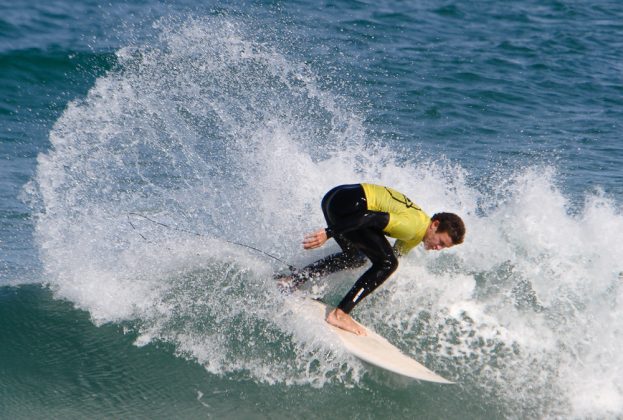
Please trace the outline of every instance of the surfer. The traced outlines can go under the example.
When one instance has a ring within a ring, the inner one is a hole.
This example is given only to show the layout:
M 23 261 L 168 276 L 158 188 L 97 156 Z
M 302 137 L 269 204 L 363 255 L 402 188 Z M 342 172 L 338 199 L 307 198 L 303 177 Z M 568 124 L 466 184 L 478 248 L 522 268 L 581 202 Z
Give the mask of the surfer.
M 385 281 L 398 267 L 398 257 L 406 254 L 417 245 L 423 242 L 425 250 L 441 250 L 463 242 L 465 229 L 462 219 L 454 213 L 436 213 L 432 218 L 403 194 L 391 188 L 366 183 L 337 186 L 324 195 L 321 206 L 328 226 L 304 236 L 303 249 L 313 249 L 323 246 L 331 237 L 337 242 L 343 252 L 328 256 L 288 275 L 280 278 L 280 286 L 285 289 L 295 289 L 312 277 L 324 276 L 341 270 L 362 267 L 368 258 L 373 265 L 362 274 L 337 307 L 327 315 L 326 321 L 335 326 L 359 335 L 365 335 L 365 330 L 348 315 L 357 304 Z M 397 239 L 392 247 L 385 236 Z

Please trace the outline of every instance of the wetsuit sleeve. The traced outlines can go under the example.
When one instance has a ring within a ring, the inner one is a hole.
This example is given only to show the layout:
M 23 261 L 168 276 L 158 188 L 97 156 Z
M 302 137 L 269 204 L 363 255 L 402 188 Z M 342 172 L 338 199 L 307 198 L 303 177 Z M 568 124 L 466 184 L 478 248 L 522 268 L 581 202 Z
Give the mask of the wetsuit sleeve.
M 389 213 L 384 212 L 366 211 L 358 215 L 354 215 L 343 219 L 325 229 L 328 238 L 357 229 L 364 228 L 370 228 L 382 230 L 386 227 L 390 220 Z

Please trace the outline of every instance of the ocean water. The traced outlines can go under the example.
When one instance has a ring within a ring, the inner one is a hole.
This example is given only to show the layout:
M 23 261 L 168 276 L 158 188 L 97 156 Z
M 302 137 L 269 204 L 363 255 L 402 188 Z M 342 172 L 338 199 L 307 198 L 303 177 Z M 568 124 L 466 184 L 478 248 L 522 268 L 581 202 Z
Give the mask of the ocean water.
M 68 1 L 0 2 L 0 418 L 358 418 L 450 419 L 513 418 L 621 418 L 623 414 L 623 246 L 623 146 L 620 132 L 623 119 L 623 4 L 613 1 L 402 1 L 244 2 Z M 463 215 L 468 231 L 465 244 L 439 253 L 413 252 L 401 260 L 399 270 L 352 315 L 440 374 L 457 383 L 449 386 L 411 381 L 366 365 L 342 351 L 320 321 L 311 324 L 301 309 L 306 296 L 320 296 L 335 305 L 359 273 L 346 272 L 313 282 L 288 297 L 277 292 L 272 276 L 291 265 L 302 266 L 337 249 L 334 243 L 307 253 L 300 246 L 303 234 L 324 225 L 319 203 L 325 191 L 338 184 L 364 181 L 390 185 L 404 192 L 429 213 L 445 210 Z

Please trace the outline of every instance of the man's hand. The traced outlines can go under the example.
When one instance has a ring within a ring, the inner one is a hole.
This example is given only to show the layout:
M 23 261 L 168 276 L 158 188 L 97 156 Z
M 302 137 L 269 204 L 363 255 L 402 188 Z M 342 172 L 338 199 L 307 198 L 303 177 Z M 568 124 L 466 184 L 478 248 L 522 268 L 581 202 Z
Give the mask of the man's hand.
M 304 238 L 303 245 L 304 249 L 312 249 L 320 247 L 328 240 L 327 235 L 325 229 L 322 229 L 315 232 L 307 234 Z

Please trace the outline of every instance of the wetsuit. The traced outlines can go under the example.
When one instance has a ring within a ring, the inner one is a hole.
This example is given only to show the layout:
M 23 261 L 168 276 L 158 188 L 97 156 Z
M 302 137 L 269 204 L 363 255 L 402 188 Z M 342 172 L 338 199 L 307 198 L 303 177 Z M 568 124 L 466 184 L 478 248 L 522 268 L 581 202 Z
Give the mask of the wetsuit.
M 403 194 L 390 188 L 371 184 L 354 184 L 335 187 L 326 194 L 322 201 L 322 208 L 327 224 L 326 233 L 329 238 L 333 237 L 342 249 L 341 253 L 332 255 L 309 265 L 293 274 L 293 281 L 296 287 L 311 277 L 322 276 L 345 269 L 359 267 L 365 264 L 365 256 L 371 261 L 372 265 L 357 281 L 337 307 L 348 313 L 363 299 L 387 279 L 396 269 L 398 265 L 397 255 L 404 255 L 421 242 L 431 219 L 417 206 Z M 386 235 L 397 239 L 393 248 L 386 239 Z

